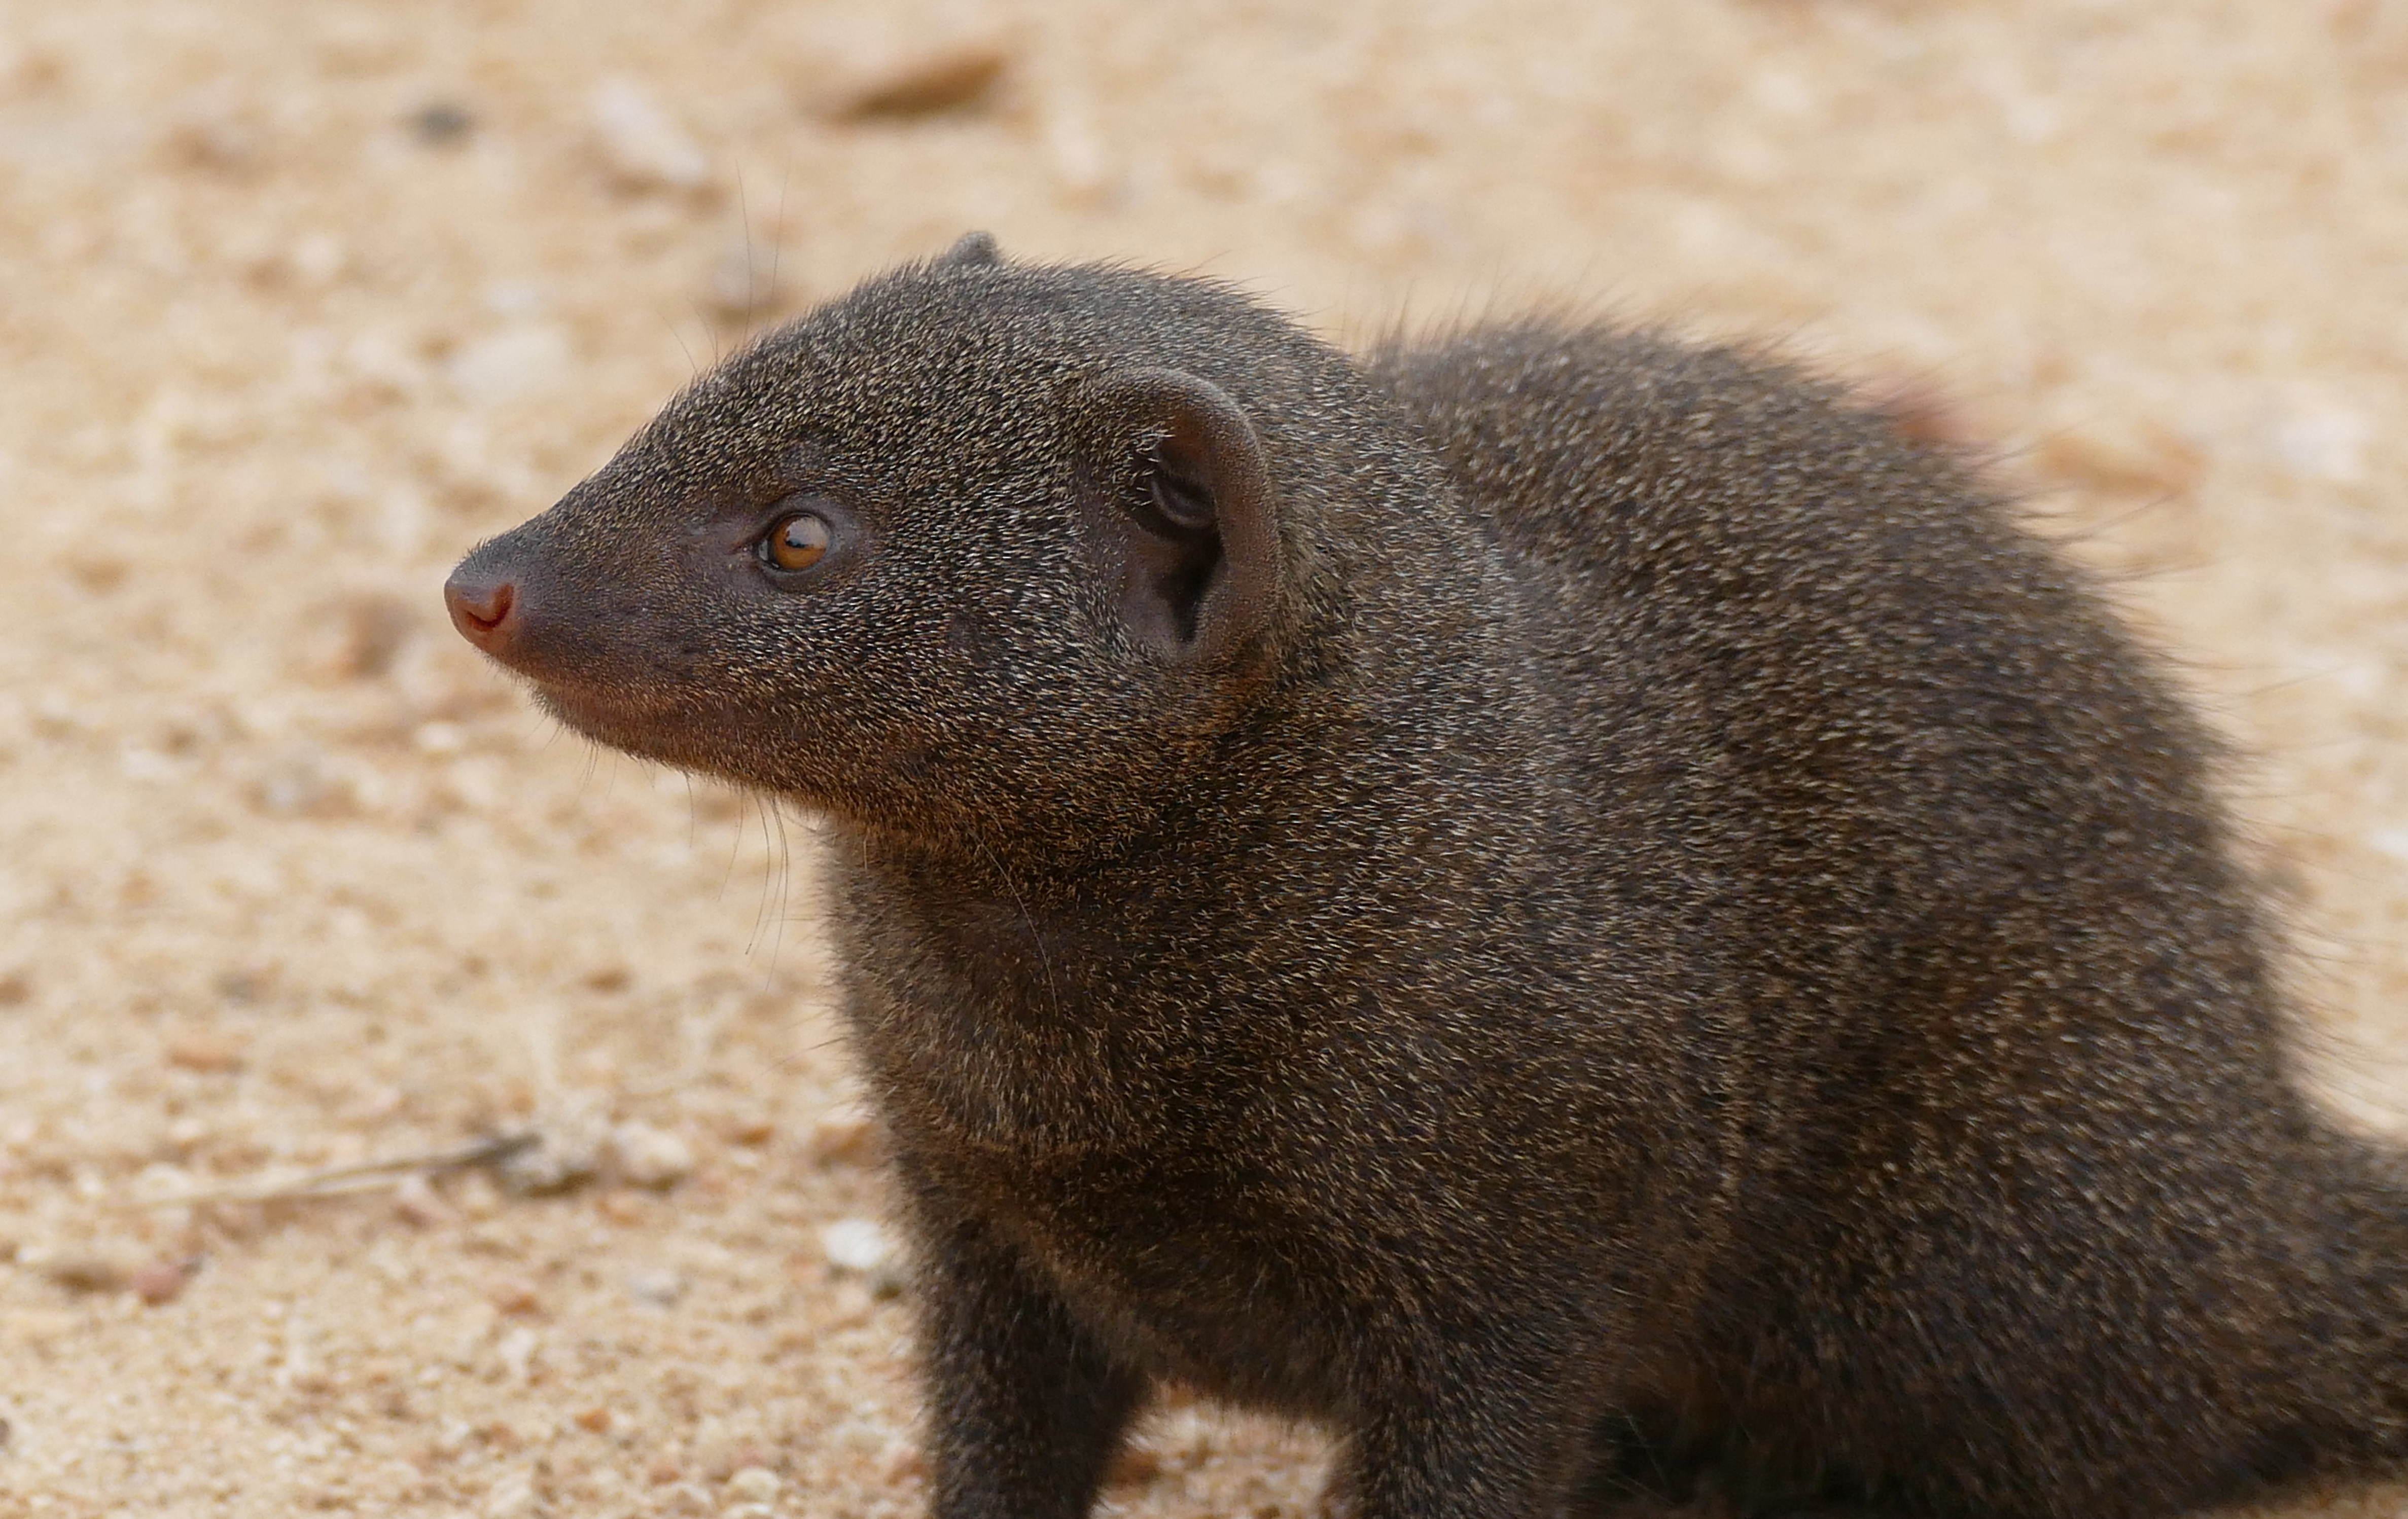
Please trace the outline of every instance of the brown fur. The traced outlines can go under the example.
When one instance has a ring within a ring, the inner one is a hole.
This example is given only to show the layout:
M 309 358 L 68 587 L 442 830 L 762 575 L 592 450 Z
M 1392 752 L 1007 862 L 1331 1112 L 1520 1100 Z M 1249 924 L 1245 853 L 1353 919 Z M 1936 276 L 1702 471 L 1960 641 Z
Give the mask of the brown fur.
M 453 578 L 455 617 L 572 724 L 606 742 L 790 796 L 833 821 L 835 924 L 853 1037 L 891 1129 L 919 1274 L 938 1515 L 1078 1516 L 1148 1388 L 1166 1377 L 1342 1432 L 1338 1503 L 1364 1519 L 1533 1515 L 1718 1494 L 1745 1512 L 1827 1503 L 1893 1514 L 2142 1516 L 2213 1501 L 2317 1462 L 2383 1457 L 2398 1440 L 2405 1192 L 2296 1092 L 2260 896 L 2234 863 L 2202 733 L 2088 586 L 1968 473 L 1827 386 L 1758 358 L 1603 328 L 1505 324 L 1350 360 L 1224 287 L 1114 268 L 1013 266 L 979 242 L 861 287 L 708 375 L 550 513 L 480 549 Z M 800 578 L 763 571 L 752 545 L 798 504 L 832 521 L 838 549 Z

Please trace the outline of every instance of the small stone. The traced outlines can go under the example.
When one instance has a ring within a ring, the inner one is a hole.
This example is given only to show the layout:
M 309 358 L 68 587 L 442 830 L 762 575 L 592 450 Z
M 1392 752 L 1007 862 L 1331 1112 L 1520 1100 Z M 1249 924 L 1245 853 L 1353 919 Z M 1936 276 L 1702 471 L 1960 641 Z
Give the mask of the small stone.
M 694 1170 L 695 1159 L 691 1146 L 679 1136 L 640 1123 L 629 1122 L 617 1125 L 610 1130 L 609 1145 L 615 1174 L 631 1184 L 654 1190 L 665 1190 L 684 1180 Z
M 740 1501 L 764 1505 L 773 1503 L 780 1494 L 781 1483 L 777 1474 L 763 1467 L 755 1465 L 745 1467 L 734 1472 L 727 1480 L 725 1485 L 730 1494 Z
M 538 1348 L 538 1338 L 533 1330 L 523 1326 L 511 1330 L 498 1342 L 495 1353 L 509 1379 L 523 1384 L 529 1380 L 534 1356 Z
M 2365 415 L 2344 408 L 2301 408 L 2286 417 L 2274 429 L 2273 441 L 2280 463 L 2297 479 L 2350 484 L 2365 479 L 2364 451 L 2372 435 Z
M 348 251 L 340 240 L 330 234 L 317 233 L 305 236 L 295 243 L 287 259 L 294 272 L 306 285 L 321 287 L 331 284 L 343 273 L 349 263 Z
M 823 1164 L 857 1164 L 869 1158 L 874 1150 L 877 1132 L 874 1120 L 866 1110 L 854 1104 L 844 1104 L 830 1110 L 814 1124 L 809 1147 L 813 1159 Z
M 600 1435 L 609 1433 L 613 1424 L 613 1415 L 609 1408 L 597 1405 L 579 1411 L 572 1417 L 572 1422 L 588 1432 Z
M 730 1115 L 722 1122 L 722 1131 L 730 1141 L 747 1147 L 756 1147 L 767 1143 L 777 1135 L 776 1122 L 767 1115 L 757 1112 L 740 1112 Z
M 461 1179 L 456 1188 L 456 1200 L 460 1208 L 473 1219 L 491 1218 L 500 1209 L 501 1199 L 493 1182 L 481 1172 L 472 1172 Z
M 895 1254 L 894 1243 L 876 1222 L 860 1218 L 847 1218 L 825 1225 L 821 1231 L 822 1248 L 830 1265 L 837 1268 L 868 1274 L 888 1264 Z
M 2145 496 L 2176 496 L 2193 488 L 2203 475 L 2205 461 L 2198 447 L 2169 430 L 2151 425 L 2124 428 L 2102 423 L 2057 435 L 2037 448 L 2034 460 L 2042 472 L 2078 487 L 2104 493 Z
M 681 126 L 641 86 L 627 79 L 612 79 L 597 86 L 590 98 L 590 117 L 603 159 L 614 178 L 625 188 L 692 191 L 706 183 L 710 167 L 705 154 Z
M 646 1476 L 648 1481 L 654 1485 L 665 1485 L 678 1482 L 683 1474 L 681 1466 L 673 1458 L 663 1456 L 654 1459 L 647 1468 Z
M 904 61 L 859 85 L 838 104 L 837 116 L 854 121 L 906 120 L 974 109 L 989 103 L 1007 68 L 1009 57 L 1000 47 L 980 43 L 928 52 Z
M 664 1268 L 639 1268 L 627 1272 L 624 1282 L 630 1296 L 639 1301 L 654 1307 L 665 1308 L 672 1307 L 685 1292 L 685 1283 L 676 1271 Z
M 408 128 L 421 143 L 436 147 L 452 145 L 465 139 L 475 127 L 474 116 L 464 107 L 449 101 L 436 101 L 422 107 L 408 117 Z
M 542 1306 L 540 1295 L 534 1283 L 522 1277 L 505 1277 L 494 1282 L 488 1288 L 487 1297 L 496 1310 L 505 1314 L 524 1316 L 539 1313 Z
M 595 1178 L 603 1168 L 609 1130 L 602 1116 L 589 1111 L 568 1111 L 548 1116 L 525 1143 L 511 1152 L 494 1168 L 506 1188 L 520 1195 L 543 1196 L 568 1190 Z
M 462 398 L 477 406 L 494 406 L 554 390 L 567 379 L 573 367 L 574 350 L 566 329 L 545 322 L 509 324 L 462 346 L 444 364 L 445 376 Z
M 419 630 L 419 616 L 410 604 L 387 593 L 366 593 L 345 599 L 333 618 L 330 629 L 337 638 L 323 661 L 329 673 L 344 679 L 363 680 L 380 678 L 391 671 L 400 654 Z
M 133 1272 L 129 1283 L 138 1297 L 147 1305 L 156 1307 L 173 1302 L 184 1290 L 190 1279 L 189 1267 L 182 1263 L 158 1261 L 145 1265 Z
M 466 746 L 466 733 L 459 724 L 439 720 L 421 724 L 412 733 L 413 746 L 421 752 L 432 755 L 447 755 L 459 752 Z
M 403 1179 L 394 1189 L 392 1205 L 395 1215 L 413 1228 L 429 1228 L 446 1221 L 452 1211 L 446 1206 L 423 1175 L 410 1175 Z
M 224 1000 L 240 1005 L 251 1005 L 259 1002 L 273 990 L 280 975 L 280 968 L 276 963 L 264 961 L 226 967 L 212 978 L 212 987 Z
M 79 1292 L 109 1292 L 127 1286 L 135 1269 L 122 1251 L 100 1246 L 79 1246 L 52 1251 L 20 1251 L 19 1264 L 31 1267 L 58 1286 Z
M 261 810 L 273 815 L 331 817 L 343 815 L 357 809 L 359 797 L 351 779 L 311 745 L 297 746 L 276 757 L 261 773 L 253 789 L 253 798 Z
M 504 1478 L 490 1489 L 481 1510 L 483 1519 L 517 1519 L 537 1512 L 538 1499 L 530 1481 L 525 1475 L 514 1474 Z
M 596 1202 L 596 1211 L 612 1223 L 624 1225 L 641 1223 L 646 1215 L 645 1203 L 640 1199 L 625 1193 L 604 1193 Z
M 167 1046 L 166 1053 L 169 1063 L 180 1068 L 205 1074 L 219 1074 L 237 1069 L 242 1063 L 244 1052 L 240 1044 L 232 1040 L 207 1035 L 192 1035 L 173 1040 Z

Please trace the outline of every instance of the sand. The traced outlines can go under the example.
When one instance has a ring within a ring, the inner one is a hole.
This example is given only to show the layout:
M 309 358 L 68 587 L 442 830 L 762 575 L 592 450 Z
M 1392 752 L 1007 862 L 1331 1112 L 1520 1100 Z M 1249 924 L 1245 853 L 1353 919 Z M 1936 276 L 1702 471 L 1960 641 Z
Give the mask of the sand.
M 1839 373 L 1929 389 L 2084 555 L 2123 573 L 2128 602 L 2253 760 L 2238 802 L 2295 899 L 2318 1070 L 2349 1113 L 2380 1124 L 2408 1106 L 2408 3 L 1939 3 L 1890 0 L 939 4 L 13 0 L 0 4 L 0 1514 L 908 1514 L 922 1503 L 897 1287 L 876 1230 L 882 1186 L 828 1014 L 808 821 L 593 750 L 554 729 L 443 626 L 436 587 L 466 545 L 538 509 L 743 332 L 979 225 L 1020 256 L 1125 258 L 1236 279 L 1336 337 L 1542 303 L 1776 338 Z M 1111 1496 L 1127 1515 L 1302 1515 L 1323 1456 L 1312 1435 L 1184 1407 L 1158 1419 Z M 594 1178 L 533 1197 L 480 1169 L 347 1197 L 142 1208 L 139 1202 L 380 1158 L 426 1155 L 530 1126 Z M 2396 1513 L 2408 1488 L 2308 1494 L 2286 1512 Z

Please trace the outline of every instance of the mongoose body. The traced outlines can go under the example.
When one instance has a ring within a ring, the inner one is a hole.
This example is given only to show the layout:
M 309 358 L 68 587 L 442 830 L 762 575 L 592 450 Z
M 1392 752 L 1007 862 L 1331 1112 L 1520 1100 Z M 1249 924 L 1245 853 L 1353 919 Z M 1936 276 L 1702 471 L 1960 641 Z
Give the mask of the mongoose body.
M 1605 328 L 1506 324 L 1352 360 L 1226 287 L 1116 268 L 1017 266 L 977 241 L 865 285 L 706 375 L 554 509 L 473 553 L 448 588 L 460 627 L 595 739 L 789 798 L 830 820 L 833 918 L 850 1028 L 887 1125 L 916 1258 L 936 1514 L 1082 1515 L 1128 1424 L 1163 1381 L 1324 1424 L 1343 1437 L 1333 1501 L 1360 1519 L 1547 1515 L 1712 1494 L 1749 1512 L 1824 1504 L 1894 1514 L 2143 1516 L 2214 1501 L 2317 1465 L 2387 1459 L 2401 1420 L 2404 1210 L 2391 1158 L 2340 1136 L 2295 1089 L 2269 921 L 2211 789 L 2212 745 L 2084 579 L 1959 465 L 1777 363 Z

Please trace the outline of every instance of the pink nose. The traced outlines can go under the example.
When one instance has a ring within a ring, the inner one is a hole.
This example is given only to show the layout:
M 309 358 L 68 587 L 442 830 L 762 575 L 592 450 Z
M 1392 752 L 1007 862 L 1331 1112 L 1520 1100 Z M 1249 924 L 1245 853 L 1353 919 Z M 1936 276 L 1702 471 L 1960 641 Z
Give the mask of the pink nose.
M 465 567 L 454 573 L 445 585 L 445 600 L 452 621 L 463 637 L 489 654 L 497 654 L 511 639 L 516 632 L 512 615 L 518 597 L 511 580 L 469 574 Z

